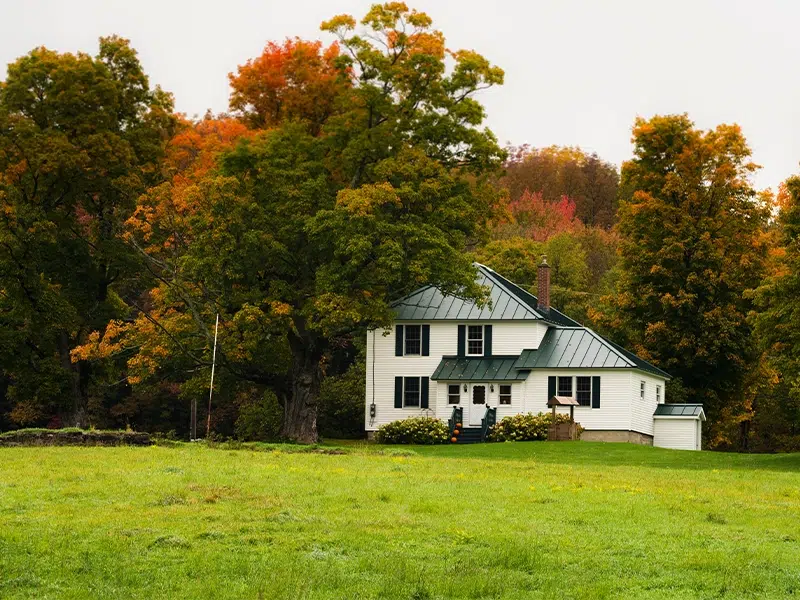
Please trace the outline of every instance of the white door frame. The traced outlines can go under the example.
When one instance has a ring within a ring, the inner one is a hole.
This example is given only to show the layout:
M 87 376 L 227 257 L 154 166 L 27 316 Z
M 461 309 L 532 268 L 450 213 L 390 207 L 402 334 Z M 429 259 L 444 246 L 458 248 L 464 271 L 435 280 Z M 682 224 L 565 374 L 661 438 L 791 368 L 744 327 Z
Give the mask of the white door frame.
M 486 412 L 486 408 L 489 398 L 489 388 L 488 383 L 477 382 L 469 384 L 469 392 L 467 400 L 469 407 L 469 413 L 468 422 L 470 426 L 480 426 Z M 473 404 L 474 393 L 474 389 L 482 386 L 484 393 L 484 402 L 481 404 Z

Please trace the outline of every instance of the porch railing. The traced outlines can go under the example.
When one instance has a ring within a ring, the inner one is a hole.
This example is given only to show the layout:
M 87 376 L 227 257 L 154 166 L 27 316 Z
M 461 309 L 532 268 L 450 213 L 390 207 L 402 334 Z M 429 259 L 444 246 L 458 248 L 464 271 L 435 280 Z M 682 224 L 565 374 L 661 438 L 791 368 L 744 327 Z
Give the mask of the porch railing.
M 481 441 L 485 442 L 488 436 L 489 431 L 496 423 L 496 406 L 495 408 L 487 406 L 486 409 L 485 415 L 482 420 L 481 433 Z
M 463 423 L 463 408 L 459 406 L 454 406 L 453 411 L 451 417 L 448 422 L 449 428 L 449 434 L 452 439 L 454 432 L 458 423 Z

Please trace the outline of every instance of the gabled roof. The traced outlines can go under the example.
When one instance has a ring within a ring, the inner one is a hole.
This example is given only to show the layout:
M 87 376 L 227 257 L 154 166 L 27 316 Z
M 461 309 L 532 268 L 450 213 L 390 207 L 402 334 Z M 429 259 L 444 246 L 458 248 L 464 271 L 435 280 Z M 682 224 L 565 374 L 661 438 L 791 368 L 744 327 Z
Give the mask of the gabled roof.
M 705 414 L 701 404 L 659 404 L 654 413 L 654 417 L 674 417 L 697 418 L 702 420 L 706 420 Z
M 584 327 L 551 327 L 545 334 L 537 350 L 524 349 L 514 367 L 520 370 L 539 368 L 636 368 L 669 379 L 668 374 L 634 355 L 589 329 Z
M 559 325 L 578 326 L 579 324 L 553 308 L 546 313 L 539 311 L 537 298 L 514 283 L 504 278 L 488 267 L 476 263 L 478 270 L 478 283 L 489 289 L 490 303 L 480 308 L 474 301 L 444 294 L 433 286 L 426 286 L 393 303 L 397 321 L 408 321 L 454 320 L 459 321 L 475 320 L 479 321 L 502 320 L 541 320 Z
M 432 380 L 462 381 L 514 381 L 526 379 L 529 373 L 513 369 L 514 365 L 517 360 L 518 356 L 467 357 L 449 357 L 445 356 L 431 377 Z

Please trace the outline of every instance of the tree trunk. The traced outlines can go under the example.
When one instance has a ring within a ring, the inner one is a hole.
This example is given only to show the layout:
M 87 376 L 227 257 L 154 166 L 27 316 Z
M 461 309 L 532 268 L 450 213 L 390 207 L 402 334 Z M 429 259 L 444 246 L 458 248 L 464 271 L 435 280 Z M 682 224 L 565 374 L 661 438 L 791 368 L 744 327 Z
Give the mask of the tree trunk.
M 322 376 L 320 362 L 322 355 L 321 342 L 312 335 L 289 333 L 289 341 L 292 353 L 291 393 L 286 402 L 281 436 L 297 443 L 314 443 L 318 442 L 317 423 L 317 410 L 319 393 Z
M 72 397 L 72 410 L 69 420 L 69 425 L 83 428 L 87 427 L 86 400 L 81 389 L 79 371 L 71 361 L 69 337 L 65 331 L 59 332 L 59 352 L 61 363 L 69 378 Z

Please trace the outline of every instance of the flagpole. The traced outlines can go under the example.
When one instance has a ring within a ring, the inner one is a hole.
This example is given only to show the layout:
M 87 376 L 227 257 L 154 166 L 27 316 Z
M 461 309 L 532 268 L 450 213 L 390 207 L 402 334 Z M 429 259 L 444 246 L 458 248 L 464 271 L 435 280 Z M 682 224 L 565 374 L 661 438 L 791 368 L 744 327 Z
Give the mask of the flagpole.
M 216 351 L 219 319 L 219 315 L 217 312 L 216 319 L 214 341 L 212 356 L 212 366 L 210 383 L 209 396 L 207 420 L 206 435 L 207 440 L 210 434 L 212 397 L 213 393 L 213 386 L 215 370 Z

